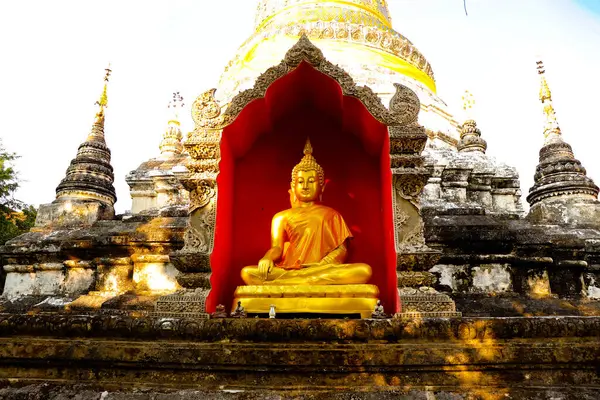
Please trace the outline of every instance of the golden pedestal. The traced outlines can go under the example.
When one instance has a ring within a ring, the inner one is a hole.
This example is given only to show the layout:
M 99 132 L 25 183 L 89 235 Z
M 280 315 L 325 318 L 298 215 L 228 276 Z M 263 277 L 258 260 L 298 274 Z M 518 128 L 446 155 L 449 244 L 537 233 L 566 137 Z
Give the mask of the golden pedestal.
M 302 286 L 272 285 L 250 286 L 238 286 L 235 292 L 232 310 L 236 309 L 238 300 L 249 314 L 269 314 L 270 305 L 276 305 L 276 314 L 289 313 L 302 314 L 306 313 L 319 314 L 360 314 L 362 318 L 370 318 L 378 300 L 379 292 L 377 285 L 358 284 L 354 285 L 324 285 Z

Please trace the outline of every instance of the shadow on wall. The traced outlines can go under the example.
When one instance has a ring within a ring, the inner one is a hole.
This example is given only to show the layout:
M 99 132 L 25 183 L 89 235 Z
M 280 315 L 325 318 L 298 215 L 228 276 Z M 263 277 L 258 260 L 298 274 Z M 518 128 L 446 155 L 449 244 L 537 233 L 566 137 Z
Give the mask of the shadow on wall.
M 4 287 L 6 278 L 6 274 L 4 271 L 4 270 L 3 266 L 0 266 L 0 296 L 4 291 Z

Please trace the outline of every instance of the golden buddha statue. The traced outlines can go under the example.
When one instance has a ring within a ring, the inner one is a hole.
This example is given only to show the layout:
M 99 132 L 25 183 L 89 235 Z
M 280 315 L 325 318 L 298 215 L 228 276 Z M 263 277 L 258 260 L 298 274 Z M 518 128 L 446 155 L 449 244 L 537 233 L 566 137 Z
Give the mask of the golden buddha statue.
M 345 264 L 347 253 L 346 242 L 353 237 L 341 215 L 335 210 L 319 203 L 325 187 L 324 171 L 312 155 L 312 147 L 308 139 L 304 151 L 304 158 L 293 168 L 290 195 L 291 208 L 278 213 L 272 218 L 271 239 L 271 247 L 257 265 L 243 268 L 241 275 L 246 285 L 342 285 L 367 283 L 371 276 L 371 267 L 365 263 Z
M 276 305 L 278 312 L 295 313 L 359 314 L 365 318 L 370 316 L 376 303 L 379 292 L 376 286 L 366 284 L 372 274 L 371 266 L 363 263 L 346 263 L 348 241 L 352 238 L 352 234 L 341 215 L 335 210 L 320 203 L 325 186 L 324 172 L 313 156 L 310 141 L 306 141 L 303 160 L 293 168 L 290 195 L 290 208 L 278 213 L 273 217 L 271 227 L 271 247 L 257 265 L 244 267 L 241 272 L 241 277 L 247 286 L 238 286 L 233 304 L 243 299 L 249 313 L 267 313 L 270 305 Z

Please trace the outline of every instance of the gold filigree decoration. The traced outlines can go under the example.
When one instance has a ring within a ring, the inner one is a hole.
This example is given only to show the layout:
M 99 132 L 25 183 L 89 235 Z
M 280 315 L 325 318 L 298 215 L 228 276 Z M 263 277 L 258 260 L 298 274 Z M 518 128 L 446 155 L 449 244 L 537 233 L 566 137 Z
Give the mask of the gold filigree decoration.
M 196 126 L 196 130 L 211 129 L 220 129 L 226 126 L 232 122 L 228 116 L 222 113 L 221 106 L 216 100 L 214 95 L 217 89 L 211 89 L 198 96 L 192 105 L 192 117 Z
M 420 110 L 420 102 L 418 97 L 412 90 L 405 86 L 395 82 L 396 92 L 390 101 L 390 107 L 389 105 L 390 112 L 399 116 L 399 125 L 413 125 L 417 123 L 419 110 Z
M 209 204 L 212 198 L 214 198 L 216 194 L 216 182 L 210 179 L 206 179 L 198 182 L 193 190 L 190 190 L 190 213 Z
M 184 236 L 184 246 L 183 251 L 191 251 L 205 253 L 209 252 L 210 238 L 207 236 L 211 233 L 206 230 L 201 230 L 189 225 L 186 230 Z
M 402 248 L 409 247 L 416 247 L 416 248 L 420 247 L 425 246 L 424 231 L 424 224 L 422 220 L 419 220 L 415 225 L 412 230 L 407 233 L 402 239 L 399 244 Z
M 418 200 L 421 193 L 427 181 L 427 176 L 416 174 L 396 174 L 394 177 L 394 186 L 398 195 L 404 199 L 409 201 L 418 208 Z
M 400 202 L 398 202 L 394 195 L 393 199 L 394 221 L 394 225 L 395 245 L 396 249 L 400 248 L 399 243 L 400 245 L 400 238 L 405 227 L 410 217 L 402 208 Z
M 424 129 L 412 129 L 406 130 L 399 126 L 389 127 L 390 141 L 390 154 L 420 155 L 424 149 L 427 141 L 427 136 Z
M 396 233 L 399 234 L 401 233 L 403 228 L 406 224 L 409 218 L 409 215 L 405 212 L 403 210 L 399 203 L 395 201 L 394 208 L 394 224 Z
M 209 174 L 216 175 L 219 171 L 218 161 L 215 159 L 208 159 L 196 160 L 192 159 L 186 164 L 186 168 L 192 173 L 205 174 Z
M 390 110 L 385 107 L 377 95 L 369 88 L 365 86 L 357 86 L 351 76 L 341 68 L 326 60 L 321 50 L 312 43 L 304 33 L 298 41 L 286 54 L 283 61 L 278 65 L 270 68 L 258 77 L 253 88 L 241 92 L 234 97 L 223 114 L 216 119 L 224 117 L 223 123 L 231 123 L 251 101 L 264 97 L 269 86 L 286 74 L 299 66 L 302 62 L 306 62 L 318 71 L 332 78 L 340 85 L 343 95 L 355 97 L 361 101 L 374 118 L 388 126 L 412 124 L 416 121 L 414 113 L 416 108 L 417 115 L 420 105 L 418 99 L 412 90 L 400 84 L 396 84 L 397 94 Z M 213 89 L 198 98 L 206 99 L 199 102 L 204 107 L 210 107 L 213 116 L 216 109 Z M 201 130 L 207 127 L 196 125 Z M 226 125 L 218 125 L 220 129 Z
M 414 287 L 433 286 L 437 282 L 437 278 L 433 274 L 429 272 L 419 271 L 397 271 L 397 284 L 399 288 L 404 287 Z
M 181 251 L 188 252 L 210 254 L 214 246 L 214 237 L 216 222 L 216 184 L 214 180 L 207 179 L 197 182 L 195 189 L 190 191 L 190 220 L 184 236 L 184 247 Z
M 186 148 L 192 159 L 200 161 L 201 160 L 207 160 L 218 159 L 220 156 L 220 147 L 219 142 L 193 142 L 191 143 L 186 143 Z
M 437 298 L 430 301 L 406 302 L 406 305 L 403 301 L 403 313 L 430 313 L 434 312 L 437 313 L 442 312 L 451 313 L 455 313 L 456 308 L 454 302 L 443 299 L 438 300 Z M 441 314 L 440 317 L 444 317 Z M 448 316 L 454 316 L 453 314 Z
M 366 86 L 358 86 L 353 94 L 347 93 L 359 99 L 375 119 L 389 126 L 392 125 L 400 125 L 400 118 L 393 113 L 390 113 L 383 104 L 375 92 L 370 88 Z
M 289 66 L 296 67 L 303 61 L 305 61 L 316 67 L 325 62 L 325 58 L 321 50 L 313 44 L 305 34 L 302 34 L 299 40 L 286 54 L 283 62 Z

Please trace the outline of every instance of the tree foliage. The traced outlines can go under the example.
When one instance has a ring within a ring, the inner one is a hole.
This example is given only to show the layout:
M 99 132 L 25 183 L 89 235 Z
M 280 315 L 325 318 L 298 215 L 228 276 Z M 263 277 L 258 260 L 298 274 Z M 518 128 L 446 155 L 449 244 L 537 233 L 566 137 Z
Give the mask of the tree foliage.
M 14 194 L 19 186 L 19 183 L 17 171 L 13 168 L 13 163 L 18 157 L 17 155 L 6 151 L 0 142 L 0 246 L 8 240 L 28 231 L 34 224 L 37 212 L 33 206 L 29 206 L 14 198 Z

